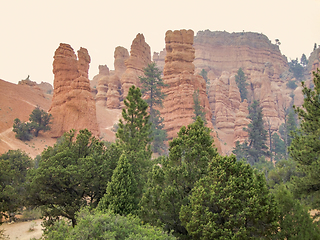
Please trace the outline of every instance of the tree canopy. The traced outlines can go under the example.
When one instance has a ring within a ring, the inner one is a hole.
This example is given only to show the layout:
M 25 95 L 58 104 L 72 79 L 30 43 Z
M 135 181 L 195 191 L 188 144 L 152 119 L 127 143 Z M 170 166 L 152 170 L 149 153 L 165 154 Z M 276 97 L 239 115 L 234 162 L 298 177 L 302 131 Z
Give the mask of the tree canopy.
M 169 144 L 169 157 L 164 157 L 160 163 L 154 165 L 149 177 L 146 189 L 141 200 L 141 216 L 143 220 L 157 226 L 163 226 L 165 231 L 169 231 L 173 230 L 175 235 L 180 236 L 182 240 L 187 237 L 187 231 L 181 224 L 179 217 L 180 209 L 182 205 L 188 204 L 188 197 L 196 181 L 205 175 L 207 170 L 207 165 L 212 158 L 218 154 L 213 145 L 213 141 L 210 135 L 210 130 L 204 126 L 204 123 L 199 116 L 195 122 L 186 127 L 182 127 L 178 133 L 178 137 L 174 138 Z
M 294 178 L 295 191 L 299 196 L 312 197 L 312 205 L 315 209 L 320 207 L 320 181 L 319 177 L 320 165 L 320 120 L 320 73 L 318 69 L 318 73 L 314 73 L 314 89 L 307 88 L 303 81 L 302 83 L 303 89 L 302 91 L 305 96 L 302 107 L 294 107 L 295 110 L 300 120 L 300 128 L 293 134 L 293 138 L 290 147 L 290 154 L 293 160 L 297 162 L 297 167 L 302 176 Z
M 30 157 L 26 153 L 19 150 L 10 150 L 0 156 L 0 225 L 3 216 L 6 218 L 11 217 L 7 214 L 13 213 L 20 207 L 24 206 L 24 197 L 26 193 L 26 188 L 25 184 L 26 182 L 27 170 L 32 167 L 32 161 Z
M 194 116 L 192 118 L 195 122 L 197 118 L 197 117 L 201 117 L 202 121 L 204 121 L 205 124 L 207 124 L 206 118 L 206 114 L 202 105 L 201 107 L 201 102 L 199 98 L 199 89 L 198 89 L 193 92 L 193 97 L 194 107 L 193 105 L 194 111 Z
M 240 161 L 237 162 L 235 156 L 216 156 L 210 163 L 208 167 L 208 174 L 197 181 L 190 197 L 190 204 L 181 206 L 180 219 L 193 239 L 273 239 L 272 236 L 277 232 L 278 226 L 278 211 L 274 197 L 269 191 L 266 184 L 264 176 L 256 171 L 254 171 L 250 165 Z
M 247 78 L 246 77 L 242 69 L 243 68 L 239 68 L 239 69 L 236 76 L 235 75 L 235 80 L 240 92 L 241 101 L 243 102 L 244 99 L 247 99 L 248 92 L 247 89 L 246 89 L 249 84 L 246 81 Z
M 107 158 L 103 143 L 97 139 L 86 129 L 80 131 L 76 137 L 74 130 L 64 134 L 62 138 L 53 147 L 49 147 L 43 151 L 38 169 L 31 169 L 29 172 L 29 193 L 28 200 L 30 206 L 40 206 L 44 217 L 47 217 L 47 224 L 49 225 L 62 216 L 71 220 L 74 227 L 76 223 L 75 213 L 82 207 L 88 205 L 94 207 L 96 206 L 104 194 L 106 189 L 106 185 L 111 179 L 111 175 L 115 165 L 114 161 L 119 159 Z
M 142 84 L 141 91 L 144 96 L 146 96 L 146 102 L 148 103 L 151 126 L 151 130 L 150 137 L 152 140 L 151 148 L 153 152 L 161 154 L 165 151 L 167 147 L 164 143 L 167 139 L 167 134 L 164 129 L 163 119 L 160 115 L 160 111 L 157 109 L 162 108 L 162 101 L 165 97 L 165 94 L 161 92 L 161 88 L 165 86 L 165 85 L 161 77 L 161 71 L 157 68 L 155 62 L 151 62 L 144 70 L 144 77 L 139 77 Z

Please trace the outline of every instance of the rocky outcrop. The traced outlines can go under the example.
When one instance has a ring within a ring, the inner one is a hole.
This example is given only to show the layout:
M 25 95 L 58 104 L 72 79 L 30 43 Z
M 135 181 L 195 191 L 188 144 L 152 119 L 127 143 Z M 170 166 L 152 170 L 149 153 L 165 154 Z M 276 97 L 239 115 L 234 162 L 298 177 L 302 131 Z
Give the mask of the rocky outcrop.
M 96 103 L 98 105 L 105 106 L 111 109 L 118 109 L 120 106 L 120 102 L 122 98 L 120 93 L 122 92 L 120 79 L 125 71 L 126 69 L 125 62 L 129 57 L 128 50 L 122 47 L 116 47 L 114 54 L 115 61 L 114 59 L 114 66 L 115 70 L 110 72 L 108 66 L 103 66 L 103 73 L 99 72 L 99 74 L 94 77 L 94 79 L 99 77 L 97 88 Z
M 63 133 L 73 129 L 78 130 L 86 128 L 91 131 L 94 135 L 98 136 L 99 134 L 98 126 L 96 116 L 95 102 L 91 93 L 90 84 L 88 78 L 88 74 L 90 59 L 88 52 L 85 48 L 81 48 L 78 52 L 78 59 L 70 45 L 61 43 L 55 52 L 53 64 L 54 82 L 54 90 L 52 103 L 48 113 L 51 113 L 54 119 L 51 129 L 51 133 L 53 137 L 60 137 Z
M 182 30 L 178 31 L 167 31 L 165 39 L 166 45 L 166 52 L 163 81 L 168 86 L 163 88 L 163 93 L 167 95 L 163 102 L 163 107 L 160 111 L 164 121 L 165 128 L 167 131 L 169 141 L 176 136 L 180 128 L 193 122 L 194 110 L 193 94 L 197 90 L 199 90 L 199 99 L 206 113 L 206 118 L 208 123 L 208 127 L 213 128 L 211 121 L 212 114 L 211 113 L 208 100 L 206 93 L 206 84 L 204 79 L 198 75 L 194 75 L 194 66 L 193 62 L 195 55 L 195 51 L 192 45 L 193 43 L 193 36 L 194 34 L 192 30 Z M 220 149 L 219 141 L 215 138 L 215 143 L 218 149 Z
M 235 144 L 238 140 L 240 144 L 244 142 L 248 139 L 248 132 L 243 129 L 247 127 L 250 122 L 251 121 L 247 118 L 249 114 L 248 105 L 246 98 L 239 106 L 239 109 L 235 115 L 234 128 L 234 142 Z
M 130 87 L 133 85 L 138 86 L 140 85 L 140 82 L 139 77 L 144 75 L 144 67 L 145 69 L 150 62 L 151 64 L 151 54 L 149 45 L 146 43 L 143 34 L 137 34 L 136 38 L 133 41 L 131 47 L 130 56 L 125 62 L 126 70 L 121 77 L 120 80 L 123 92 L 123 99 L 126 97 Z
M 162 52 L 161 50 L 160 53 L 154 52 L 152 59 L 153 59 L 153 62 L 155 62 L 158 69 L 162 72 L 163 72 L 165 61 L 166 54 L 166 50 L 164 48 Z

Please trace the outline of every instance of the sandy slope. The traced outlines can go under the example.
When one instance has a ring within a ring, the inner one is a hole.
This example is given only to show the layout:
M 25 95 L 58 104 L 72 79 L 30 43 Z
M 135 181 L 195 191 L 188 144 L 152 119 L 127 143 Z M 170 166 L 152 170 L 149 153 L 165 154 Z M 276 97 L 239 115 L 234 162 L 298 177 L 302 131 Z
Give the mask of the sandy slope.
M 8 236 L 10 240 L 28 240 L 31 238 L 35 238 L 37 239 L 41 237 L 42 233 L 42 229 L 41 224 L 42 220 L 33 220 L 35 221 L 21 222 L 16 222 L 11 224 L 9 223 L 5 223 L 0 226 L 0 229 L 4 229 L 5 230 L 4 234 Z M 35 226 L 33 231 L 29 231 L 30 227 L 35 223 Z

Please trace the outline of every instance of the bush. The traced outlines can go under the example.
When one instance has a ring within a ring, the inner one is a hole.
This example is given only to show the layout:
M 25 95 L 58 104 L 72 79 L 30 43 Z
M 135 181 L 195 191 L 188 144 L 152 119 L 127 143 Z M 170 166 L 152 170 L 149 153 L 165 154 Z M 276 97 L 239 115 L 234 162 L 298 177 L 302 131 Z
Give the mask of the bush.
M 287 82 L 286 86 L 291 89 L 293 89 L 293 90 L 297 88 L 297 83 L 296 85 L 295 81 L 291 81 L 291 80 Z
M 71 240 L 75 239 L 79 240 L 92 239 L 120 239 L 118 240 L 127 239 L 146 239 L 169 240 L 176 238 L 163 232 L 160 228 L 156 228 L 149 225 L 143 225 L 138 217 L 130 216 L 121 216 L 110 212 L 104 213 L 97 211 L 91 214 L 87 208 L 81 210 L 77 217 L 78 224 L 73 228 L 67 222 L 63 221 L 58 222 L 45 233 L 48 240 L 60 240 L 64 239 Z

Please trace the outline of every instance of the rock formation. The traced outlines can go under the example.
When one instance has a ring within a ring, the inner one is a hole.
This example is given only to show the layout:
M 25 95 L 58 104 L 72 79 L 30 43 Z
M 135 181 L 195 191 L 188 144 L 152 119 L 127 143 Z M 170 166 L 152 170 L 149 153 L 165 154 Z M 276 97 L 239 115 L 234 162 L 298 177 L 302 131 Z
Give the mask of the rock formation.
M 94 79 L 99 78 L 97 87 L 96 104 L 98 105 L 105 106 L 111 109 L 117 109 L 120 107 L 121 95 L 121 84 L 120 79 L 125 71 L 126 69 L 125 62 L 129 56 L 127 49 L 120 47 L 116 47 L 114 54 L 114 59 L 115 57 L 114 64 L 115 70 L 110 72 L 107 66 L 103 66 L 103 75 L 100 71 L 99 74 L 94 77 Z
M 55 52 L 53 64 L 54 82 L 54 90 L 52 103 L 48 113 L 51 113 L 54 119 L 52 124 L 51 131 L 53 137 L 60 137 L 63 133 L 73 129 L 78 130 L 86 128 L 91 131 L 94 135 L 98 136 L 99 134 L 98 126 L 96 116 L 95 102 L 91 93 L 90 84 L 88 78 L 88 74 L 90 59 L 88 52 L 85 48 L 81 48 L 78 52 L 78 59 L 70 45 L 61 43 Z
M 245 129 L 243 128 L 247 128 L 247 127 L 250 122 L 251 121 L 247 118 L 248 114 L 249 116 L 248 105 L 246 98 L 242 103 L 240 103 L 239 109 L 235 115 L 234 128 L 234 142 L 235 144 L 238 140 L 240 144 L 244 142 L 244 141 L 248 139 L 248 132 L 243 130 Z
M 169 141 L 178 134 L 177 133 L 182 126 L 185 126 L 193 122 L 193 95 L 194 91 L 199 90 L 199 99 L 206 113 L 206 118 L 208 123 L 208 127 L 213 128 L 211 121 L 212 114 L 211 113 L 208 100 L 206 93 L 206 84 L 204 79 L 198 75 L 194 75 L 194 67 L 193 62 L 195 55 L 195 51 L 192 45 L 194 33 L 192 30 L 179 30 L 174 31 L 167 31 L 165 39 L 166 45 L 166 52 L 163 81 L 168 86 L 163 88 L 163 92 L 167 95 L 163 102 L 163 107 L 160 111 L 164 121 L 165 128 L 167 131 Z M 215 143 L 218 149 L 220 149 L 219 141 L 215 138 Z
M 151 64 L 151 54 L 149 45 L 146 43 L 143 34 L 137 34 L 136 38 L 133 41 L 131 46 L 130 57 L 125 61 L 126 71 L 125 71 L 120 79 L 122 87 L 123 93 L 123 100 L 127 95 L 129 89 L 132 85 L 139 86 L 140 84 L 139 76 L 143 76 L 144 72 L 144 67 L 145 69 L 150 62 Z

